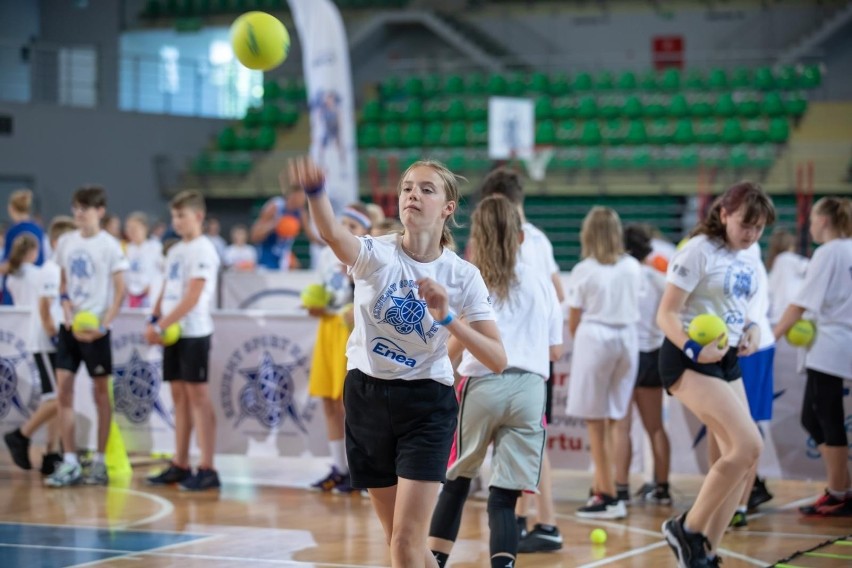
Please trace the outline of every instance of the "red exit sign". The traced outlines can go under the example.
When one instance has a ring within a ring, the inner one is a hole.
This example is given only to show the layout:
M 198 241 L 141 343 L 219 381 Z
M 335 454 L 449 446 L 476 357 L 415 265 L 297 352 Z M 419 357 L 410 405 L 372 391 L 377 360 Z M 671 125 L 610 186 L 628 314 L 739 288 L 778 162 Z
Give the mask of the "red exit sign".
M 684 46 L 685 42 L 683 36 L 679 35 L 667 35 L 665 36 L 654 36 L 652 39 L 652 58 L 655 69 L 664 69 L 670 67 L 683 68 L 684 64 Z

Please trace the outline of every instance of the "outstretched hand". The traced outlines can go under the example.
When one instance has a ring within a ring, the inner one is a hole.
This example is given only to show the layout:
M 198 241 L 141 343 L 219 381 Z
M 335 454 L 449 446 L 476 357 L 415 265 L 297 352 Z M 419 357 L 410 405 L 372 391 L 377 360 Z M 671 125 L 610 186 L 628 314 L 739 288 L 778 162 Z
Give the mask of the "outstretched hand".
M 302 156 L 288 160 L 287 169 L 289 183 L 300 187 L 304 189 L 314 188 L 322 185 L 325 180 L 324 174 L 321 168 L 308 156 Z

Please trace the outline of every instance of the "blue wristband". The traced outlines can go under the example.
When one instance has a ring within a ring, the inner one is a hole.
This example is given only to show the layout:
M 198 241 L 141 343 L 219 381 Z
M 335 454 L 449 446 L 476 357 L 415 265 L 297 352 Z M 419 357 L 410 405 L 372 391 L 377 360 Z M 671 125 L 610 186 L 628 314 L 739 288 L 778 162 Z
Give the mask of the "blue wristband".
M 159 320 L 159 316 L 158 316 L 151 314 L 146 319 L 146 323 L 150 324 L 154 324 L 155 323 Z
M 752 327 L 759 325 L 756 322 L 752 321 L 745 325 L 743 329 L 743 333 L 744 333 Z
M 304 190 L 307 196 L 311 198 L 315 197 L 321 194 L 324 190 L 324 183 L 318 184 L 320 185 L 309 187 L 304 187 Z
M 436 322 L 437 324 L 442 326 L 446 326 L 451 323 L 454 319 L 454 314 L 451 313 L 453 312 L 448 312 L 447 316 L 443 319 L 439 321 Z
M 699 355 L 703 347 L 701 344 L 689 338 L 685 343 L 683 347 L 683 351 L 692 361 L 697 363 Z
M 69 295 L 67 294 L 61 294 L 60 297 L 60 302 L 69 301 L 71 301 L 71 299 Z

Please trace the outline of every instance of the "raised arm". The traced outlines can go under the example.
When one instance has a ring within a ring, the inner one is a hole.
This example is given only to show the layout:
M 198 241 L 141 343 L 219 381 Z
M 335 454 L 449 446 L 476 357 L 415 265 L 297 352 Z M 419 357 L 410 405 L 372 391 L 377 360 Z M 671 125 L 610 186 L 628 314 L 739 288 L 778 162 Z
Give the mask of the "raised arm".
M 322 170 L 311 158 L 305 156 L 288 161 L 288 173 L 290 182 L 300 185 L 304 190 L 308 198 L 309 211 L 320 236 L 331 248 L 339 260 L 348 266 L 354 265 L 360 253 L 361 244 L 358 238 L 349 233 L 337 220 L 324 187 L 325 180 Z

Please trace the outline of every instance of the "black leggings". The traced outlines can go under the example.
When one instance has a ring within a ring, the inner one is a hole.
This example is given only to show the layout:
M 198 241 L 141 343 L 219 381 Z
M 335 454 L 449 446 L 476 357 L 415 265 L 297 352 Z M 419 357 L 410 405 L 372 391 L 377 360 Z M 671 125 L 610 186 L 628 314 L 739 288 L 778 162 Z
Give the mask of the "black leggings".
M 843 403 L 843 379 L 818 371 L 807 368 L 807 380 L 802 408 L 801 423 L 817 445 L 844 447 L 848 445 L 847 435 L 845 425 L 845 413 Z

